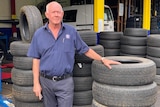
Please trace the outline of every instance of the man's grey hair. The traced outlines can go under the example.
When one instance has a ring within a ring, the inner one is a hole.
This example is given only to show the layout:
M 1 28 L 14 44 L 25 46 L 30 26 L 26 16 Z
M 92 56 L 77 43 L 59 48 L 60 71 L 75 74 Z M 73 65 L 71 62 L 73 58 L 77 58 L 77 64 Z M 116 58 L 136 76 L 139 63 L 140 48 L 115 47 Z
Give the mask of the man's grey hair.
M 62 8 L 61 4 L 55 1 L 53 1 L 49 3 L 46 5 L 46 12 L 48 12 L 48 9 L 51 4 L 56 4 L 60 6 L 61 8 L 61 12 L 63 12 L 63 8 Z

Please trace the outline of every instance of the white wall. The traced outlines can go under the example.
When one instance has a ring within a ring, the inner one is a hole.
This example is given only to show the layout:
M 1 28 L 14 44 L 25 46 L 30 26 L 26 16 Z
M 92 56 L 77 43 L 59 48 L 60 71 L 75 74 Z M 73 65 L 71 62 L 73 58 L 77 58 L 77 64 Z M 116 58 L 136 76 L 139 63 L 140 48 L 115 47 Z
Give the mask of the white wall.
M 12 0 L 0 0 L 0 20 L 7 20 L 11 19 L 11 6 L 10 1 Z M 20 8 L 25 5 L 36 5 L 41 2 L 45 0 L 15 0 L 16 4 L 15 2 L 16 6 L 16 16 L 18 20 L 19 18 L 20 12 Z M 6 24 L 0 23 L 0 28 L 11 27 L 11 25 L 10 24 Z
M 7 20 L 11 19 L 11 5 L 10 1 L 12 0 L 0 0 L 0 20 Z M 37 5 L 39 3 L 43 1 L 46 1 L 44 0 L 15 0 L 15 3 L 16 7 L 15 5 L 16 9 L 16 18 L 19 19 L 20 13 L 20 8 L 25 5 Z M 58 1 L 60 3 L 61 3 L 62 6 L 66 6 L 70 5 L 70 0 L 55 0 Z M 11 24 L 6 24 L 0 23 L 0 28 L 6 28 L 11 27 Z

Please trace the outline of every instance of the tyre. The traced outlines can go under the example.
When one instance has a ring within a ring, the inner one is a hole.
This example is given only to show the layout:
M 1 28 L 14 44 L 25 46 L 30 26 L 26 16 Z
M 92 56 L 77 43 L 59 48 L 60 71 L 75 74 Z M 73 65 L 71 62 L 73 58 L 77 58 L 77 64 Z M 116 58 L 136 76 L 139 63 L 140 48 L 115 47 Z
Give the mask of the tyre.
M 123 64 L 116 65 L 112 65 L 112 69 L 108 69 L 101 61 L 98 61 L 94 60 L 92 64 L 92 76 L 94 80 L 101 83 L 114 85 L 129 86 L 133 86 L 137 85 L 138 86 L 152 83 L 154 80 L 156 73 L 156 67 L 155 63 L 151 60 L 146 58 L 123 56 L 112 56 L 108 57 L 105 58 L 109 59 L 114 60 L 121 62 Z
M 160 39 L 160 35 L 158 34 L 152 34 L 148 36 L 147 39 L 147 45 L 149 46 L 156 47 L 160 47 L 160 41 L 159 43 Z
M 104 49 L 104 56 L 119 56 L 120 54 L 120 49 Z
M 157 67 L 157 73 L 155 74 L 160 75 L 160 67 Z
M 73 107 L 93 107 L 91 105 L 87 105 L 77 106 L 73 105 Z
M 24 57 L 14 56 L 13 59 L 13 63 L 15 68 L 20 69 L 27 70 L 31 70 L 32 68 L 32 58 L 28 57 Z
M 124 53 L 136 55 L 146 55 L 147 49 L 147 47 L 145 46 L 137 46 L 125 45 L 121 45 L 121 52 Z
M 160 51 L 160 47 L 154 47 L 148 46 L 147 49 L 147 55 L 154 57 L 160 57 L 160 53 L 159 55 Z
M 120 49 L 120 40 L 99 40 L 99 44 L 101 45 L 106 49 Z
M 157 68 L 160 68 L 160 57 L 153 57 L 148 55 L 145 57 L 155 62 Z
M 82 77 L 91 76 L 91 63 L 75 63 L 74 65 L 73 72 L 73 76 L 76 77 Z
M 121 44 L 126 45 L 139 46 L 146 46 L 147 37 L 139 37 L 125 36 L 121 36 L 121 41 L 120 39 L 121 43 Z
M 73 105 L 77 106 L 90 105 L 92 104 L 92 97 L 93 99 L 92 95 L 92 91 L 90 90 L 88 91 L 84 91 L 74 92 L 74 94 Z
M 120 39 L 123 34 L 123 32 L 110 32 L 106 31 L 108 32 L 102 31 L 104 32 L 100 32 L 100 34 L 99 39 L 102 40 L 120 40 Z
M 79 31 L 79 33 L 83 41 L 89 46 L 93 46 L 97 44 L 97 36 L 96 32 L 92 31 Z
M 148 31 L 144 29 L 140 28 L 127 28 L 124 30 L 124 34 L 125 36 L 129 36 L 142 37 L 147 37 L 148 33 Z
M 74 91 L 76 92 L 81 91 L 85 91 L 92 90 L 92 84 L 93 80 L 92 77 L 73 77 L 74 83 Z
M 32 70 L 24 70 L 20 69 L 12 68 L 11 72 L 12 74 L 12 78 L 11 78 L 13 83 L 16 85 L 23 86 L 33 86 L 33 75 Z
M 41 102 L 29 103 L 16 100 L 14 101 L 15 103 L 15 107 L 44 107 L 43 104 L 43 102 Z
M 28 87 L 20 86 L 13 84 L 12 88 L 12 92 L 15 99 L 16 100 L 23 102 L 24 102 L 28 103 L 26 102 L 30 103 L 38 102 L 41 101 L 37 98 L 39 97 L 36 97 L 33 91 L 33 87 L 31 86 Z
M 99 83 L 94 81 L 93 84 L 92 92 L 93 94 L 93 98 L 98 102 L 103 105 L 105 105 L 111 107 L 151 107 L 156 102 L 157 88 L 157 84 L 154 82 L 150 84 L 141 86 L 118 86 L 103 84 Z
M 99 103 L 94 99 L 93 99 L 92 103 L 92 107 L 108 107 Z
M 160 75 L 156 75 L 155 78 L 154 82 L 155 81 L 159 86 L 160 84 Z
M 120 56 L 130 56 L 141 57 L 145 58 L 147 56 L 145 55 L 137 55 L 131 54 L 120 52 Z
M 75 55 L 75 62 L 78 63 L 92 63 L 93 59 L 91 59 L 83 54 L 82 55 L 76 54 Z M 88 46 L 100 55 L 103 56 L 104 56 L 104 49 L 102 45 L 98 45 L 94 46 Z
M 40 12 L 36 6 L 28 5 L 27 6 L 23 6 L 20 10 L 20 30 L 22 41 L 30 43 L 34 34 L 34 33 L 39 27 L 43 26 L 42 16 Z
M 27 56 L 28 49 L 30 45 L 31 44 L 21 41 L 13 41 L 15 42 L 11 42 L 10 47 L 11 54 L 14 56 Z

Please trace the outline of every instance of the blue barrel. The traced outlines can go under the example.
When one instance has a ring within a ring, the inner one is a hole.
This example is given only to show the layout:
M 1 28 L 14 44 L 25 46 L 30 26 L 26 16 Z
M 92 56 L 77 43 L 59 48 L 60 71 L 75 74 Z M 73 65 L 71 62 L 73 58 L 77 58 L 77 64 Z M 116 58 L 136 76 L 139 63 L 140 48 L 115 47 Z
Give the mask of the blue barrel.
M 97 33 L 97 44 L 99 44 L 99 39 L 100 33 Z
M 10 100 L 6 98 L 1 95 L 0 96 L 0 107 L 15 107 L 11 100 Z
M 2 91 L 2 76 L 1 73 L 2 75 L 1 63 L 0 64 L 0 94 Z

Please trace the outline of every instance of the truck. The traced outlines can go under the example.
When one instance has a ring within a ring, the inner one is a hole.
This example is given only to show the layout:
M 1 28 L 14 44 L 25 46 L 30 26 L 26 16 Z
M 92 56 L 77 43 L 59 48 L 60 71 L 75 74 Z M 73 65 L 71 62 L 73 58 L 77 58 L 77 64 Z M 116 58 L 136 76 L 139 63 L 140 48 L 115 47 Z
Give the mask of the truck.
M 86 4 L 84 5 L 75 5 L 64 7 L 63 6 L 64 13 L 63 22 L 69 24 L 73 26 L 78 30 L 76 31 L 92 30 L 93 32 L 94 28 L 94 11 L 93 7 L 94 8 L 93 4 Z M 104 5 L 104 22 L 103 20 L 104 24 L 104 31 L 114 31 L 114 21 L 113 14 L 111 9 L 108 5 Z

